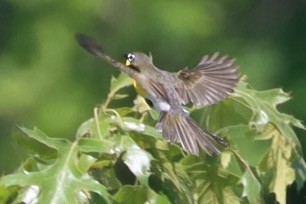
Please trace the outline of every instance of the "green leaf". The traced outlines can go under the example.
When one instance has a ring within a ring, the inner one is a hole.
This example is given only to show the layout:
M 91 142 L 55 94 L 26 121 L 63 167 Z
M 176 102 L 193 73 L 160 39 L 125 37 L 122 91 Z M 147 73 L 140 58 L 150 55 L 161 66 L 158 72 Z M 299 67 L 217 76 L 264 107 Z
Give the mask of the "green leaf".
M 292 141 L 300 147 L 300 143 L 296 135 L 290 125 L 305 129 L 305 128 L 300 121 L 289 115 L 281 113 L 277 111 L 276 106 L 290 99 L 289 95 L 285 93 L 280 89 L 275 89 L 264 91 L 257 91 L 249 87 L 247 83 L 241 80 L 238 85 L 234 95 L 234 100 L 236 100 L 250 108 L 253 112 L 253 115 L 249 123 L 250 125 L 254 125 L 258 130 L 262 130 L 268 123 L 272 123 L 277 126 L 283 136 Z
M 5 188 L 2 186 L 0 186 L 0 203 L 11 203 L 14 197 L 16 197 L 17 193 L 18 193 L 19 187 L 17 186 L 11 186 L 7 188 Z
M 79 151 L 85 152 L 87 153 L 91 153 L 95 152 L 100 153 L 113 153 L 113 151 L 112 144 L 108 141 L 104 141 L 102 142 L 99 140 L 91 138 L 83 138 L 79 140 Z
M 153 197 L 153 199 L 149 200 L 153 202 L 151 203 L 164 204 L 170 204 L 173 202 L 170 202 L 168 198 L 164 195 L 157 195 Z
M 233 151 L 232 153 L 230 152 L 223 152 L 221 156 L 221 163 L 223 167 L 227 170 L 227 172 L 233 173 L 234 172 L 234 175 L 241 178 L 241 182 L 243 186 L 243 191 L 242 196 L 247 198 L 248 199 L 250 203 L 263 203 L 262 195 L 261 194 L 262 186 L 259 180 L 255 174 L 256 174 L 255 170 L 252 170 L 251 167 L 237 152 Z M 241 170 L 241 168 L 244 172 L 242 175 Z M 239 170 L 237 172 L 237 168 L 238 166 Z M 233 172 L 233 166 L 234 168 L 235 166 L 234 170 Z
M 256 177 L 252 171 L 249 167 L 246 167 L 246 169 L 242 177 L 241 178 L 241 182 L 243 185 L 244 186 L 243 195 L 247 197 L 250 203 L 263 203 L 262 197 L 261 194 L 262 187 L 260 182 Z
M 239 179 L 235 177 L 230 175 L 214 164 L 214 158 L 210 158 L 204 161 L 203 159 L 192 156 L 183 159 L 181 163 L 185 167 L 191 181 L 193 181 L 193 193 L 197 204 L 198 203 L 215 203 L 219 204 L 228 203 L 240 203 L 240 199 L 238 195 L 242 192 L 241 191 L 238 185 Z
M 113 98 L 113 100 L 118 100 L 123 99 L 128 97 L 130 95 L 124 94 L 115 94 Z
M 105 113 L 101 113 L 96 117 L 98 118 L 91 118 L 81 124 L 76 133 L 76 138 L 79 139 L 85 137 L 89 137 L 103 141 L 108 135 L 109 137 L 110 125 L 112 121 L 109 115 L 103 114 Z
M 228 173 L 233 175 L 237 177 L 242 177 L 243 173 L 242 169 L 241 168 L 239 163 L 236 158 L 233 154 L 232 152 L 228 151 L 223 151 L 220 157 L 220 162 L 222 166 Z
M 148 185 L 148 179 L 150 175 L 150 163 L 152 159 L 152 156 L 147 152 L 141 149 L 137 146 L 135 144 L 135 146 L 128 148 L 127 152 L 123 155 L 123 158 L 122 158 L 124 162 L 129 168 L 133 173 L 139 180 L 142 184 L 147 185 Z
M 96 160 L 97 159 L 89 155 L 84 154 L 83 153 L 80 157 L 78 165 L 79 170 L 83 173 L 86 173 L 92 165 Z
M 151 173 L 150 170 L 151 165 L 152 155 L 140 148 L 131 138 L 127 137 L 121 137 L 118 146 L 116 148 L 121 150 L 121 152 L 125 152 L 122 157 L 123 162 L 127 165 L 130 170 L 138 179 L 143 185 L 148 185 L 148 179 Z
M 236 126 L 233 126 L 228 128 L 224 128 L 221 133 L 223 134 L 221 135 L 226 135 L 230 141 L 231 148 L 235 148 L 238 153 L 244 160 L 248 161 L 248 165 L 255 166 L 259 165 L 269 150 L 271 143 L 271 141 L 267 140 L 255 140 L 258 135 L 258 133 L 254 130 L 250 129 L 250 127 L 246 125 L 240 125 Z
M 305 161 L 301 155 L 296 155 L 296 159 L 294 160 L 292 165 L 293 169 L 295 169 L 296 174 L 296 178 L 295 180 L 297 184 L 297 189 L 300 190 L 302 190 L 301 189 L 305 183 L 306 179 L 306 165 Z
M 95 118 L 91 118 L 87 120 L 80 125 L 76 133 L 76 139 L 79 139 L 85 137 L 89 137 L 95 134 L 96 134 L 97 130 L 96 129 L 96 125 L 94 119 Z
M 148 202 L 149 200 L 150 189 L 142 186 L 124 186 L 116 193 L 115 197 L 114 197 L 117 202 L 121 204 L 129 204 L 133 203 L 137 204 L 144 203 Z
M 117 113 L 121 116 L 123 117 L 127 115 L 135 113 L 136 112 L 132 109 L 127 107 L 118 107 L 120 108 L 116 108 Z
M 112 93 L 114 93 L 123 88 L 132 84 L 132 82 L 130 78 L 124 73 L 121 72 L 119 76 L 117 77 L 119 78 L 116 78 L 112 77 L 111 81 L 111 85 L 110 89 Z
M 115 197 L 114 197 L 117 202 L 121 204 L 129 204 L 133 203 L 137 204 L 146 203 L 168 204 L 170 204 L 171 203 L 165 195 L 161 195 L 157 194 L 149 188 L 144 186 L 124 186 L 116 193 Z
M 197 118 L 201 118 L 200 124 L 205 127 L 206 127 L 210 130 L 215 131 L 217 131 L 225 127 L 235 126 L 248 123 L 249 120 L 251 116 L 252 115 L 250 110 L 246 107 L 232 99 L 229 98 L 219 103 L 203 109 L 199 109 L 197 110 L 192 112 L 192 116 L 193 115 Z
M 152 109 L 150 107 L 147 103 L 143 97 L 139 95 L 138 94 L 136 98 L 133 102 L 135 106 L 133 108 L 136 112 L 143 113 L 148 111 Z
M 155 128 L 149 125 L 143 124 L 145 123 L 140 123 L 137 119 L 129 117 L 125 117 L 121 118 L 123 119 L 125 126 L 128 129 L 142 134 L 150 136 L 156 139 L 162 139 L 162 135 L 159 131 L 158 133 Z
M 26 133 L 31 134 L 31 132 L 36 132 L 36 133 L 40 138 L 41 136 L 40 140 L 46 136 L 41 132 L 35 128 L 34 131 L 25 129 L 26 128 L 20 127 L 18 130 L 13 133 L 13 136 L 17 143 L 24 148 L 32 155 L 41 160 L 45 160 L 45 161 L 54 159 L 56 156 L 57 152 L 53 145 L 51 146 L 43 142 L 38 141 L 36 138 L 30 137 Z M 28 131 L 27 133 L 22 130 L 24 130 Z
M 2 177 L 0 181 L 0 185 L 9 186 L 16 185 L 24 187 L 27 186 L 38 186 L 38 190 L 37 197 L 39 203 L 75 203 L 80 202 L 80 194 L 87 191 L 92 191 L 102 196 L 106 202 L 110 202 L 108 194 L 105 187 L 96 182 L 95 180 L 86 173 L 80 171 L 77 165 L 79 160 L 78 156 L 77 142 L 70 143 L 69 141 L 61 139 L 50 138 L 37 129 L 33 131 L 23 128 L 24 133 L 25 131 L 29 137 L 57 150 L 58 153 L 57 158 L 50 166 L 41 166 L 40 171 L 33 172 L 29 172 L 23 169 L 20 172 Z

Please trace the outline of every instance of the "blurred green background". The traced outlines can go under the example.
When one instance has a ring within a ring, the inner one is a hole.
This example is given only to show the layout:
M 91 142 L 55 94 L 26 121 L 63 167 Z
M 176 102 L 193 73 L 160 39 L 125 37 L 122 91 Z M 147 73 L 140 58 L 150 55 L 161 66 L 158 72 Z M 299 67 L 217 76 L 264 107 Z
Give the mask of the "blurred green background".
M 218 51 L 236 58 L 241 67 L 240 72 L 247 75 L 253 87 L 260 90 L 281 87 L 292 94 L 293 99 L 280 107 L 280 110 L 293 115 L 302 120 L 306 119 L 306 79 L 306 2 L 302 0 L 289 1 L 283 0 L 223 0 L 187 1 L 183 0 L 171 1 L 158 0 L 152 1 L 132 0 L 54 1 L 34 0 L 30 1 L 20 0 L 1 0 L 0 5 L 0 173 L 8 173 L 15 169 L 25 157 L 23 150 L 16 144 L 11 136 L 17 125 L 29 127 L 37 126 L 49 136 L 73 138 L 78 126 L 92 115 L 93 107 L 103 101 L 107 94 L 111 76 L 119 72 L 96 58 L 88 54 L 77 45 L 74 39 L 75 32 L 84 32 L 98 39 L 111 55 L 123 61 L 123 54 L 135 50 L 153 54 L 155 64 L 161 68 L 174 71 L 184 67 L 196 65 L 202 55 Z M 305 132 L 297 130 L 298 136 L 306 150 Z M 135 95 L 133 88 L 128 90 Z

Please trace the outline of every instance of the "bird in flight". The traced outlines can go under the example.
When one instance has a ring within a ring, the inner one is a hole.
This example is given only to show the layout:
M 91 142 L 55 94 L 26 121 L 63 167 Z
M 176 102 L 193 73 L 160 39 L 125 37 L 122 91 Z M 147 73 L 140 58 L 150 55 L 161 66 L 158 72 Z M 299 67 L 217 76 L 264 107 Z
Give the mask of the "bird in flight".
M 233 92 L 239 78 L 238 67 L 235 63 L 235 59 L 231 59 L 227 56 L 221 56 L 217 53 L 210 56 L 207 55 L 203 57 L 195 68 L 191 69 L 186 68 L 175 73 L 170 72 L 159 69 L 153 64 L 152 57 L 140 52 L 132 52 L 126 55 L 126 60 L 125 64 L 119 62 L 110 57 L 94 39 L 81 33 L 75 35 L 78 43 L 90 53 L 99 57 L 128 75 L 134 81 L 134 85 L 138 93 L 152 102 L 154 107 L 160 114 L 156 127 L 157 130 L 162 132 L 163 138 L 167 141 L 180 143 L 185 150 L 195 155 L 199 155 L 199 147 L 203 149 L 208 155 L 216 154 L 220 154 L 219 148 L 217 148 L 216 143 L 226 147 L 227 143 L 220 137 L 197 125 L 193 119 L 189 116 L 189 112 L 185 109 L 185 105 L 191 104 L 195 107 L 201 107 L 211 105 L 220 102 Z

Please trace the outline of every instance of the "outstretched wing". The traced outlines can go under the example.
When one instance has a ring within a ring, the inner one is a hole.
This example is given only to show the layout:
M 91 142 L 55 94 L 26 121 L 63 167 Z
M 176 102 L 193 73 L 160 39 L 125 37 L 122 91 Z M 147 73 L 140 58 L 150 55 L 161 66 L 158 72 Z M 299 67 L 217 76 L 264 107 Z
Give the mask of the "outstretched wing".
M 204 56 L 199 63 L 195 68 L 190 70 L 186 69 L 174 74 L 173 76 L 181 80 L 176 84 L 176 90 L 184 102 L 184 104 L 193 103 L 193 107 L 198 107 L 210 105 L 218 102 L 227 97 L 229 94 L 233 92 L 236 85 L 238 81 L 238 73 L 237 71 L 238 67 L 235 63 L 235 59 L 231 59 L 226 56 L 220 56 L 219 53 L 216 53 L 211 56 Z

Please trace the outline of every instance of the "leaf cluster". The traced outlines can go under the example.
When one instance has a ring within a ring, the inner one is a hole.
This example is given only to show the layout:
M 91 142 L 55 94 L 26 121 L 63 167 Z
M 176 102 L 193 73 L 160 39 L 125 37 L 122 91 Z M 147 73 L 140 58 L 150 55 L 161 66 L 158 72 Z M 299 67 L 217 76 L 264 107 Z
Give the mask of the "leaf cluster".
M 36 128 L 30 130 L 22 127 L 19 132 L 14 135 L 17 142 L 28 150 L 30 156 L 14 173 L 4 176 L 0 179 L 0 201 L 8 203 L 165 203 L 266 203 L 271 193 L 275 194 L 275 200 L 282 204 L 286 202 L 286 187 L 296 181 L 299 190 L 305 181 L 306 175 L 306 166 L 301 154 L 301 147 L 292 127 L 304 128 L 300 121 L 289 115 L 279 112 L 276 106 L 287 101 L 291 98 L 279 88 L 266 91 L 256 91 L 247 84 L 244 76 L 240 81 L 235 93 L 219 104 L 196 110 L 192 110 L 192 115 L 198 119 L 199 123 L 226 139 L 229 145 L 220 156 L 209 157 L 202 151 L 199 157 L 187 153 L 176 144 L 171 144 L 162 140 L 161 134 L 155 131 L 154 126 L 158 115 L 156 111 L 150 109 L 143 98 L 138 96 L 134 101 L 134 107 L 110 108 L 111 101 L 124 99 L 127 95 L 120 93 L 123 88 L 131 84 L 126 75 L 122 74 L 117 78 L 112 78 L 111 88 L 105 103 L 94 109 L 94 116 L 82 124 L 77 131 L 74 142 L 59 138 L 51 138 Z

